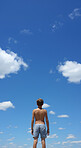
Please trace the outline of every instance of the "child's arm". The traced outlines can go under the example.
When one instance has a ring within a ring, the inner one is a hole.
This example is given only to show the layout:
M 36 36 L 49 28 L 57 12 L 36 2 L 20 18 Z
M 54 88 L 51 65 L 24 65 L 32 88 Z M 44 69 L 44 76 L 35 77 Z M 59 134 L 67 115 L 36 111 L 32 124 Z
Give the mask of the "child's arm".
M 33 136 L 33 130 L 34 118 L 34 111 L 33 109 L 32 115 L 31 126 L 31 133 Z
M 49 122 L 47 114 L 47 110 L 46 112 L 46 119 L 47 129 L 47 133 L 49 136 Z

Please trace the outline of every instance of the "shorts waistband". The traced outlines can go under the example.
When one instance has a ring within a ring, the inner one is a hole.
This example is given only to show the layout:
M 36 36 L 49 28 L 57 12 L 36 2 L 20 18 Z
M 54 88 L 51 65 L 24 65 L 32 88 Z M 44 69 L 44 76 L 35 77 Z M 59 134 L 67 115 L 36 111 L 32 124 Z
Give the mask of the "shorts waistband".
M 46 125 L 44 124 L 34 124 L 37 125 Z

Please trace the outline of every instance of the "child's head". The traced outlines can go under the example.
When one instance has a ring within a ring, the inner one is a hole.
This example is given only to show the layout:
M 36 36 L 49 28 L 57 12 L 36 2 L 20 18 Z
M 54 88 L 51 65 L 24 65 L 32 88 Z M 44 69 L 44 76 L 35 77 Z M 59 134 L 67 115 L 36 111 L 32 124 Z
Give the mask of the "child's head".
M 38 106 L 42 106 L 44 102 L 43 99 L 39 98 L 38 100 L 37 98 L 37 104 Z

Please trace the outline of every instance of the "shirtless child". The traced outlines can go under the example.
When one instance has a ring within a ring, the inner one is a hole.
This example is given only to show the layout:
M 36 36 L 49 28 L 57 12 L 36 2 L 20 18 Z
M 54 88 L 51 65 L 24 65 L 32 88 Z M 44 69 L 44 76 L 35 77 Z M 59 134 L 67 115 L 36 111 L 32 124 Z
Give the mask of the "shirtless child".
M 33 148 L 36 148 L 39 135 L 40 132 L 41 138 L 42 148 L 46 148 L 45 139 L 48 133 L 49 136 L 49 123 L 48 119 L 47 112 L 46 110 L 42 108 L 43 102 L 43 101 L 40 97 L 37 101 L 38 108 L 33 110 L 32 116 L 31 127 L 31 134 L 32 134 L 34 139 Z M 46 133 L 46 130 L 45 123 L 44 119 L 46 119 L 47 131 Z M 34 130 L 33 129 L 34 119 L 35 117 L 35 121 Z

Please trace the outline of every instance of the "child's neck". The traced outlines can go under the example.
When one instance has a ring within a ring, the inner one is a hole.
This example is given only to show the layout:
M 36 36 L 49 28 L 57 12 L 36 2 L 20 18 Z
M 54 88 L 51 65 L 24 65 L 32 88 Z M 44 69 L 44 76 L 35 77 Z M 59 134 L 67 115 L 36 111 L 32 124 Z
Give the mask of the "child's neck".
M 39 109 L 42 109 L 42 106 L 38 106 Z

